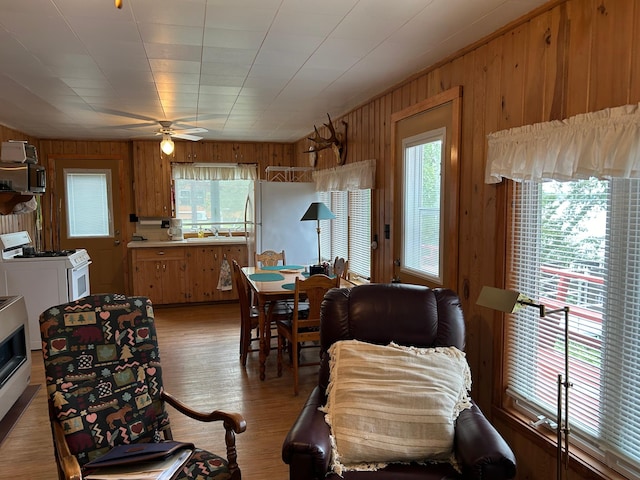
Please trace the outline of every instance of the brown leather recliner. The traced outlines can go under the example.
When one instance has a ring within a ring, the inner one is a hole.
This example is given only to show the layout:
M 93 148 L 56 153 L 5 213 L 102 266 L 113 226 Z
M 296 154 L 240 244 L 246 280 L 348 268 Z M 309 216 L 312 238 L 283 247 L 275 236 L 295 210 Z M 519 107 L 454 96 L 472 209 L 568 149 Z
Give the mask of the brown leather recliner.
M 422 347 L 453 346 L 464 351 L 465 341 L 465 324 L 459 298 L 453 291 L 405 284 L 370 284 L 347 289 L 334 289 L 327 293 L 323 302 L 321 314 L 321 343 L 322 357 L 318 386 L 313 390 L 283 444 L 282 456 L 285 463 L 290 464 L 290 480 L 340 479 L 337 474 L 326 475 L 330 468 L 331 447 L 329 438 L 330 430 L 318 408 L 326 403 L 325 394 L 329 379 L 329 364 L 327 350 L 335 341 L 353 339 L 383 345 L 392 341 L 398 344 Z M 346 480 L 365 479 L 392 480 L 413 479 L 488 479 L 497 480 L 514 478 L 516 472 L 515 457 L 508 445 L 475 404 L 471 408 L 462 411 L 457 420 L 455 428 L 454 447 L 462 473 L 457 473 L 450 464 L 411 465 L 392 465 L 377 471 L 358 472 L 350 471 L 343 474 Z

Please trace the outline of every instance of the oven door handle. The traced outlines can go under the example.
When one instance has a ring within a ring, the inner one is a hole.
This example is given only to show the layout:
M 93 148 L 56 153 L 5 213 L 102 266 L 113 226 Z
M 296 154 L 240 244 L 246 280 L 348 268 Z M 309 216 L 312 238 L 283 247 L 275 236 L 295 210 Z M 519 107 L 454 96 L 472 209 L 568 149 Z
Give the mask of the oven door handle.
M 90 260 L 85 263 L 82 263 L 84 264 L 72 268 L 72 271 L 75 272 L 80 270 L 84 268 L 84 267 L 88 267 L 93 262 Z

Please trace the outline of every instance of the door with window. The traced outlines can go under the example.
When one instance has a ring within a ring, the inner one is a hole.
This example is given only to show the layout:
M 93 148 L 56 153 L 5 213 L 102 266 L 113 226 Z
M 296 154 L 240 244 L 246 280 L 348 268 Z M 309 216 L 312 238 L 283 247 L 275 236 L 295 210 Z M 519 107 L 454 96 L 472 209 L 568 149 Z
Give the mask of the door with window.
M 407 109 L 392 115 L 392 133 L 394 156 L 394 219 L 391 235 L 394 263 L 394 281 L 438 287 L 457 289 L 458 245 L 458 214 L 459 174 L 458 157 L 460 138 L 461 88 L 454 88 Z
M 58 220 L 55 230 L 58 244 L 61 249 L 85 248 L 91 258 L 90 272 L 91 292 L 124 292 L 124 269 L 125 253 L 121 238 L 120 202 L 121 203 L 119 182 L 122 165 L 120 159 L 79 159 L 57 158 L 53 161 L 55 165 L 55 187 L 53 195 L 54 206 Z

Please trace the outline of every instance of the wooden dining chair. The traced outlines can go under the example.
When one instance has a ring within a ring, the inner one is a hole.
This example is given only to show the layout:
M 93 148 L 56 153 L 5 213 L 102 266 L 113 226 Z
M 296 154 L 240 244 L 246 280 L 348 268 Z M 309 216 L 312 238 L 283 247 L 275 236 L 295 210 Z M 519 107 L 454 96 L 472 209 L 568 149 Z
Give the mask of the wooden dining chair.
M 240 269 L 240 267 L 236 260 L 232 260 L 234 281 L 238 293 L 241 317 L 240 342 L 240 355 L 242 366 L 246 365 L 247 356 L 249 352 L 257 351 L 259 348 L 251 348 L 252 343 L 259 340 L 259 330 L 258 332 L 259 317 L 258 312 L 253 309 L 250 301 L 247 286 L 247 282 Z
M 302 342 L 319 342 L 320 338 L 319 328 L 320 324 L 320 306 L 327 291 L 338 286 L 340 281 L 340 277 L 331 278 L 325 275 L 320 274 L 311 276 L 305 280 L 296 277 L 294 293 L 293 311 L 290 319 L 277 319 L 276 324 L 278 337 L 277 368 L 278 377 L 282 375 L 284 345 L 288 343 L 290 362 L 290 367 L 293 371 L 294 383 L 294 394 L 298 395 L 298 375 L 299 367 L 304 366 L 319 365 L 319 360 L 301 363 L 300 350 Z M 306 297 L 306 310 L 301 314 L 302 297 Z
M 333 273 L 338 277 L 348 280 L 348 261 L 341 257 L 336 257 L 333 266 Z
M 285 251 L 283 250 L 279 252 L 272 250 L 266 250 L 261 253 L 255 253 L 255 264 L 258 269 L 261 266 L 277 266 L 280 261 L 282 262 L 282 266 L 286 264 L 285 255 Z
M 234 281 L 238 292 L 241 316 L 240 341 L 240 357 L 242 365 L 246 366 L 248 354 L 259 350 L 259 345 L 253 346 L 260 341 L 259 320 L 259 312 L 253 308 L 251 303 L 246 279 L 242 273 L 240 266 L 235 259 L 232 260 Z M 289 318 L 291 311 L 284 302 L 271 302 L 265 306 L 266 321 L 270 328 L 266 331 L 266 337 L 267 345 L 270 345 L 271 339 L 271 328 L 275 329 L 275 319 L 280 318 Z

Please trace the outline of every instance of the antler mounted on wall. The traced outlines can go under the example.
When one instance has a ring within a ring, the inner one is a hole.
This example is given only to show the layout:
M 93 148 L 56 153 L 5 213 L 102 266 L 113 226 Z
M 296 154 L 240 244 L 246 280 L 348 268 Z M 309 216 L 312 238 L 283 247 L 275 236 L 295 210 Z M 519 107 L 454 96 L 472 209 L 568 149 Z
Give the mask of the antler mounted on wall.
M 327 114 L 330 123 L 324 123 L 324 126 L 330 131 L 330 136 L 326 138 L 321 136 L 316 126 L 314 124 L 314 129 L 315 133 L 314 137 L 306 137 L 316 144 L 312 145 L 306 153 L 311 154 L 312 162 L 315 167 L 315 159 L 319 151 L 331 148 L 335 156 L 336 162 L 339 166 L 345 162 L 347 153 L 347 129 L 348 125 L 345 121 L 341 121 L 343 128 L 343 132 L 337 132 L 328 113 Z

